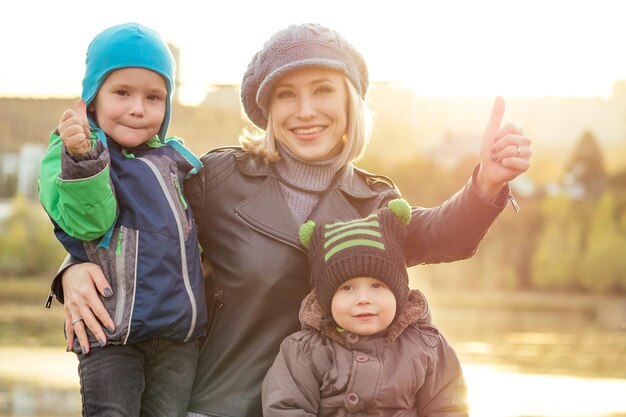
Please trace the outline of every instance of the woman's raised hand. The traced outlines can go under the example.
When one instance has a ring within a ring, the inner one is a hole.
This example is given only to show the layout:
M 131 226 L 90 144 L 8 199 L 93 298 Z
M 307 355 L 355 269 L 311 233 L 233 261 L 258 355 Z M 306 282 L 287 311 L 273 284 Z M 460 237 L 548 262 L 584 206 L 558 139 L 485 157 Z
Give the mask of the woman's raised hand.
M 494 102 L 490 119 L 485 129 L 481 143 L 480 150 L 481 163 L 477 177 L 477 187 L 482 196 L 488 200 L 492 200 L 507 183 L 529 169 L 531 153 L 531 140 L 524 135 L 522 127 L 514 123 L 507 123 L 501 127 L 502 118 L 505 108 L 504 98 L 497 96 Z

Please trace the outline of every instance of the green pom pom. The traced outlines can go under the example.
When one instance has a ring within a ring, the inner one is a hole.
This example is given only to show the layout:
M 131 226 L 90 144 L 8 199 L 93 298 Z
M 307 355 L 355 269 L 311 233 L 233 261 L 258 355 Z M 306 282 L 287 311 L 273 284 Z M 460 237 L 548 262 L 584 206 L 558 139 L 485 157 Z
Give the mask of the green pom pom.
M 299 236 L 301 244 L 305 247 L 308 248 L 310 244 L 312 236 L 316 226 L 315 222 L 309 219 L 307 222 L 301 225 L 299 232 Z
M 411 208 L 407 201 L 403 199 L 396 199 L 389 202 L 388 206 L 389 208 L 402 224 L 407 225 L 409 224 L 412 215 Z

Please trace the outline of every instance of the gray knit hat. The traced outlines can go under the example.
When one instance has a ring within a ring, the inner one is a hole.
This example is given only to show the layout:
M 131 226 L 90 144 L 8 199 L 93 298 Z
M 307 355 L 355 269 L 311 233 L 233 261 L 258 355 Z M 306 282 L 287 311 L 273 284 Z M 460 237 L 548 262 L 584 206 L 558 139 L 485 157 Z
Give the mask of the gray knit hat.
M 273 86 L 280 77 L 289 71 L 308 66 L 316 66 L 328 68 L 343 72 L 352 83 L 360 95 L 364 98 L 368 87 L 368 72 L 366 64 L 361 54 L 336 31 L 317 24 L 308 23 L 299 25 L 292 25 L 274 34 L 264 45 L 263 49 L 254 55 L 243 77 L 241 88 L 241 99 L 246 114 L 253 123 L 262 129 L 266 129 L 270 94 Z
M 375 278 L 386 284 L 396 297 L 397 311 L 401 309 L 409 294 L 408 277 L 404 256 L 404 241 L 406 234 L 406 225 L 410 222 L 411 208 L 405 200 L 397 199 L 390 202 L 387 208 L 380 209 L 366 218 L 317 226 L 311 219 L 300 227 L 300 241 L 308 250 L 311 272 L 311 283 L 316 292 L 317 300 L 321 307 L 325 318 L 330 316 L 332 299 L 338 287 L 344 282 L 352 278 L 362 276 Z

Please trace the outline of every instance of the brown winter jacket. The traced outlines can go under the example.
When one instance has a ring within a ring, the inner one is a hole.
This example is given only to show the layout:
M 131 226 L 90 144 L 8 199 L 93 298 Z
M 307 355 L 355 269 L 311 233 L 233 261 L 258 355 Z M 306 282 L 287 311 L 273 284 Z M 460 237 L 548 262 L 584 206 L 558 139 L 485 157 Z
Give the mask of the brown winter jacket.
M 300 314 L 304 329 L 284 339 L 280 352 L 265 378 L 263 385 L 263 411 L 265 417 L 317 416 L 324 417 L 359 416 L 402 417 L 467 417 L 466 387 L 458 359 L 444 338 L 430 323 L 427 301 L 419 290 L 413 290 L 402 310 L 386 331 L 370 336 L 361 336 L 348 332 L 339 333 L 331 322 L 320 331 L 321 310 L 313 291 L 303 302 Z

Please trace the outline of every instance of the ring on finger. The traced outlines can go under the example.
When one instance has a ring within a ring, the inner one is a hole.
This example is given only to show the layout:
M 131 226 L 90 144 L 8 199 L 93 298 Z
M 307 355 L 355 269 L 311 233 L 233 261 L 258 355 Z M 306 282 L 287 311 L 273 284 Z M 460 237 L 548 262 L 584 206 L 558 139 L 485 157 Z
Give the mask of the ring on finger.
M 84 320 L 81 318 L 79 319 L 75 319 L 77 320 L 72 321 L 71 325 L 74 326 L 76 323 L 81 322 Z

